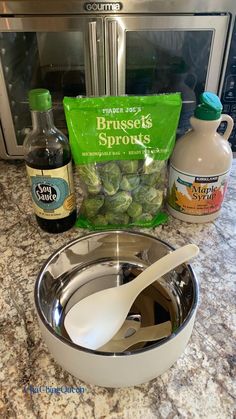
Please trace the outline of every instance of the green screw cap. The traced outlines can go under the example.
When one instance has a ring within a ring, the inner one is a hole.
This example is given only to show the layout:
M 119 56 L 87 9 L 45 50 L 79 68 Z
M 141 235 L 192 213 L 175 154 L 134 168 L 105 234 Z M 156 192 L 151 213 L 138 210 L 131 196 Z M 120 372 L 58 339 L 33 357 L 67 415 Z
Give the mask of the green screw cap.
M 52 104 L 51 97 L 49 90 L 45 89 L 33 89 L 31 90 L 30 90 L 28 95 L 29 99 L 29 105 L 31 110 L 40 111 L 46 111 L 52 108 Z
M 200 95 L 200 103 L 195 110 L 194 115 L 197 118 L 203 120 L 216 120 L 220 118 L 222 111 L 223 107 L 221 102 L 219 98 L 216 94 L 209 92 L 205 92 Z

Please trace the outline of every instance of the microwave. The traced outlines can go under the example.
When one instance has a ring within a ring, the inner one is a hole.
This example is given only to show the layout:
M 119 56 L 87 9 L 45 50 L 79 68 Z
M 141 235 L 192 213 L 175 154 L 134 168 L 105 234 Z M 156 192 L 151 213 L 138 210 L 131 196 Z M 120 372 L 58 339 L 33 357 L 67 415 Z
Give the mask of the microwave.
M 189 119 L 195 109 L 200 93 L 205 90 L 217 93 L 221 99 L 223 106 L 223 112 L 229 114 L 236 121 L 236 0 L 130 0 L 118 1 L 46 0 L 0 0 L 0 157 L 6 159 L 23 158 L 23 143 L 25 136 L 31 128 L 31 121 L 28 103 L 28 91 L 33 88 L 46 88 L 50 90 L 53 102 L 55 125 L 62 131 L 67 132 L 62 102 L 64 96 L 139 95 L 181 92 L 183 104 L 177 134 L 177 138 L 189 130 Z M 232 150 L 236 152 L 236 124 L 230 138 Z M 218 130 L 223 132 L 225 128 L 222 123 Z

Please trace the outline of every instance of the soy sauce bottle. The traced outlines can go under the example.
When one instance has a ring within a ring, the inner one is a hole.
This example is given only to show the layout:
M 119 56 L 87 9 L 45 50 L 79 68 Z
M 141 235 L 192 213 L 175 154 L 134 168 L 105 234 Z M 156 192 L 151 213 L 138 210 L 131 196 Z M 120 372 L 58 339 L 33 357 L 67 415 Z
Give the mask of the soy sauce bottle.
M 64 134 L 55 127 L 53 119 L 52 108 L 52 103 L 50 93 L 47 89 L 34 89 L 29 92 L 29 104 L 31 112 L 33 129 L 26 137 L 24 141 L 24 150 L 27 172 L 30 182 L 33 205 L 38 225 L 44 230 L 50 233 L 59 233 L 68 230 L 73 226 L 76 220 L 76 207 L 72 171 L 71 153 L 68 140 Z

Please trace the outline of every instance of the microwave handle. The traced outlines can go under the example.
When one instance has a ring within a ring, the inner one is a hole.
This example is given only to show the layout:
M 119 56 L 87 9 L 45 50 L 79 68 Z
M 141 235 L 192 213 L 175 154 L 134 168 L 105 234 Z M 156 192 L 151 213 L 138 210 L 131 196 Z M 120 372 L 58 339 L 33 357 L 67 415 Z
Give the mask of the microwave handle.
M 94 96 L 99 96 L 99 91 L 98 70 L 98 61 L 97 40 L 97 31 L 96 22 L 90 22 L 88 25 L 88 29 L 89 51 L 89 57 L 91 81 L 91 94 Z
M 110 94 L 114 96 L 118 96 L 118 25 L 117 21 L 113 20 L 109 21 L 108 25 L 109 45 L 109 54 L 110 80 Z

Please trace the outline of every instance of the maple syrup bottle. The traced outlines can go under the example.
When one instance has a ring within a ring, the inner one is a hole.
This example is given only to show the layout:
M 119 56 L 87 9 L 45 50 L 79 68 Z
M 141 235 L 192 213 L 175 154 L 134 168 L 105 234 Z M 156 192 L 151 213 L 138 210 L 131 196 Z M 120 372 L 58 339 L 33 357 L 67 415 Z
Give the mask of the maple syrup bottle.
M 38 225 L 44 230 L 50 233 L 59 233 L 70 229 L 74 224 L 76 220 L 76 206 L 73 182 L 71 154 L 68 140 L 64 134 L 55 127 L 53 119 L 51 98 L 49 90 L 44 89 L 34 89 L 29 92 L 29 104 L 31 111 L 33 129 L 26 137 L 24 141 L 24 149 L 27 173 L 30 181 L 31 191 L 34 210 Z
M 233 128 L 233 120 L 229 115 L 221 114 L 222 110 L 222 105 L 218 96 L 210 92 L 203 92 L 200 97 L 200 103 L 195 110 L 194 115 L 190 119 L 192 129 L 177 141 L 170 160 L 169 180 L 167 204 L 168 210 L 175 218 L 192 223 L 202 223 L 214 220 L 219 214 L 226 190 L 228 177 L 232 162 L 232 152 L 228 140 Z M 221 122 L 226 122 L 226 128 L 224 134 L 220 135 L 217 130 Z

